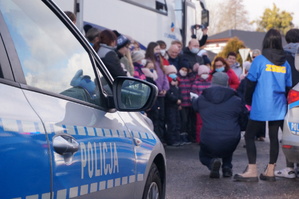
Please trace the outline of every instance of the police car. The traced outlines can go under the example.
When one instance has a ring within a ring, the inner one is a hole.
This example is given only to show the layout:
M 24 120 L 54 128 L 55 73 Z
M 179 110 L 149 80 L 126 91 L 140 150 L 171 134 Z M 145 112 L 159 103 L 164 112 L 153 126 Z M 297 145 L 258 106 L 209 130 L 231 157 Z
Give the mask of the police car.
M 166 170 L 165 154 L 163 146 L 152 130 L 146 118 L 139 111 L 150 109 L 157 95 L 157 88 L 149 83 L 129 77 L 120 77 L 113 80 L 105 67 L 85 38 L 60 9 L 51 0 L 0 0 L 0 139 L 0 199 L 32 199 L 103 198 L 148 199 L 152 198 L 159 199 L 165 198 Z
M 299 163 L 299 83 L 298 83 L 288 92 L 287 103 L 288 101 L 288 106 L 287 113 L 284 120 L 282 139 L 281 141 L 282 145 L 282 149 L 286 157 L 289 162 L 298 163 Z M 299 71 L 299 49 L 298 47 L 294 57 L 294 64 L 297 71 Z

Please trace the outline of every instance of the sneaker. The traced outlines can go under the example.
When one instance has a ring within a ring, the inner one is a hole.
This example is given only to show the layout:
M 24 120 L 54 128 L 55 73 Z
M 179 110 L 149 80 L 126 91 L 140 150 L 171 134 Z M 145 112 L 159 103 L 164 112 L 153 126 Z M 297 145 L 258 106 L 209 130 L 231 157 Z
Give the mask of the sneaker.
M 187 145 L 191 144 L 191 143 L 188 138 L 188 134 L 185 132 L 184 132 L 180 134 L 180 137 L 183 143 L 183 145 Z
M 212 160 L 211 164 L 211 168 L 209 177 L 212 178 L 220 178 L 219 170 L 221 166 L 221 162 L 219 158 L 216 158 Z
M 274 172 L 275 176 L 279 177 L 292 178 L 296 178 L 296 174 L 294 169 L 292 168 L 286 167 L 288 168 L 285 168 L 281 170 L 276 171 Z

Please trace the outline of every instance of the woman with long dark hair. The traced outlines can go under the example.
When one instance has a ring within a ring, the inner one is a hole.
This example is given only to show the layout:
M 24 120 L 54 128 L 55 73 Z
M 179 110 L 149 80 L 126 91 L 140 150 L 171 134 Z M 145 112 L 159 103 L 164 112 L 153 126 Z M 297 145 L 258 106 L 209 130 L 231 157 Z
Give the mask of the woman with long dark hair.
M 250 118 L 246 129 L 245 138 L 247 155 L 249 163 L 244 173 L 235 175 L 234 178 L 237 181 L 258 181 L 257 167 L 256 162 L 256 150 L 255 139 L 256 133 L 264 123 L 267 120 L 269 124 L 270 154 L 270 159 L 266 169 L 263 173 L 260 174 L 260 179 L 266 181 L 275 181 L 274 172 L 279 150 L 278 131 L 283 122 L 287 109 L 287 91 L 292 87 L 291 71 L 290 64 L 286 61 L 286 57 L 282 45 L 282 40 L 280 32 L 275 29 L 270 29 L 266 34 L 263 41 L 262 54 L 254 59 L 246 77 L 246 83 L 245 100 L 248 105 L 251 105 Z
M 155 42 L 150 42 L 147 47 L 145 55 L 145 58 L 153 62 L 158 77 L 155 81 L 157 87 L 159 92 L 156 104 L 157 104 L 157 109 L 148 111 L 148 115 L 150 119 L 151 118 L 154 125 L 154 130 L 155 132 L 163 143 L 167 142 L 164 138 L 165 134 L 165 116 L 164 101 L 167 90 L 169 90 L 169 82 L 167 76 L 164 71 L 164 69 L 162 57 L 160 51 L 160 46 Z

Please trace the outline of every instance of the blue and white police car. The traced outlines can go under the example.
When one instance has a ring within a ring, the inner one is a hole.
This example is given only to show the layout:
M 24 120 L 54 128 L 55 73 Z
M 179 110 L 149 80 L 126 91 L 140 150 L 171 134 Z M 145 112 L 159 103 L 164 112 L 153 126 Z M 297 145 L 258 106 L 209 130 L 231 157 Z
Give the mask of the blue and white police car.
M 157 97 L 157 88 L 153 85 L 143 81 L 127 77 L 120 77 L 113 80 L 108 71 L 84 37 L 61 10 L 50 0 L 0 0 L 0 160 L 0 199 L 65 199 L 69 198 L 92 199 L 100 198 L 109 199 L 121 198 L 128 199 L 165 199 L 166 169 L 165 152 L 163 146 L 140 111 L 149 109 Z

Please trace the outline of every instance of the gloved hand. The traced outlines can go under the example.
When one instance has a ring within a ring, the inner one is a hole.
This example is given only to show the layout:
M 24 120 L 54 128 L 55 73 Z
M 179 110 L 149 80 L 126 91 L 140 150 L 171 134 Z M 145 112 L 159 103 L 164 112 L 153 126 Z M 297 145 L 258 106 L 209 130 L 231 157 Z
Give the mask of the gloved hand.
M 190 92 L 190 95 L 191 101 L 198 98 L 199 97 L 196 93 Z

